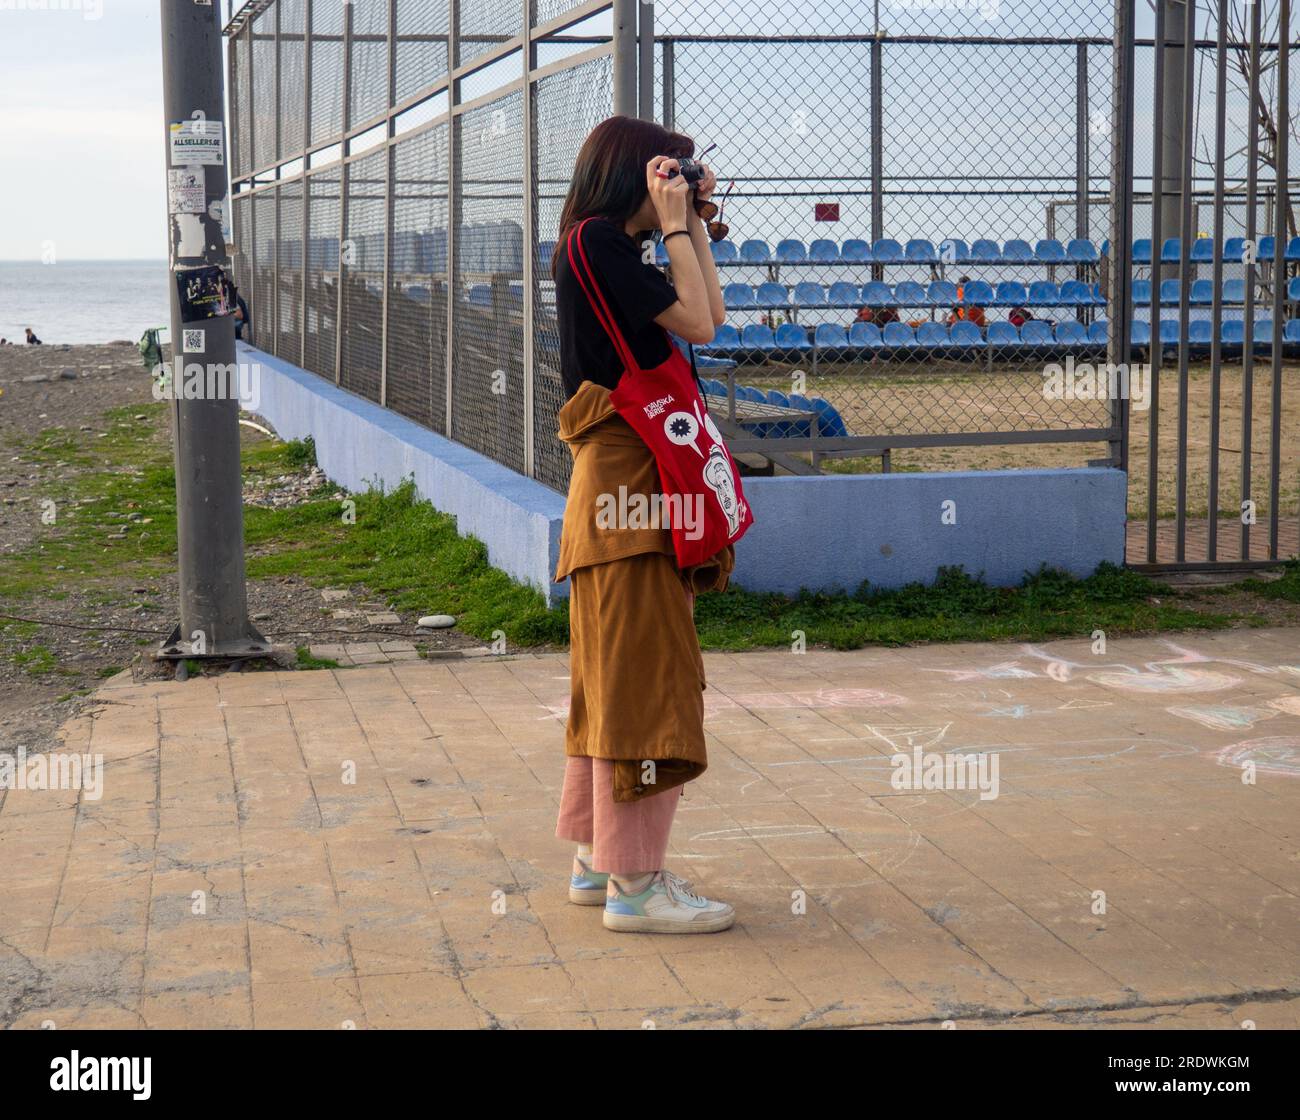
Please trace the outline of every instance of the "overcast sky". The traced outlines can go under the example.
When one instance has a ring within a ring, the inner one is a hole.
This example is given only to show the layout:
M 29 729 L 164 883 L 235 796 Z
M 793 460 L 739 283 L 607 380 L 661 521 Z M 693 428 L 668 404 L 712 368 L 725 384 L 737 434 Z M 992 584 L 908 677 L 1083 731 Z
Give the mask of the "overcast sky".
M 160 62 L 161 51 L 157 0 L 0 0 L 0 259 L 38 260 L 49 241 L 60 260 L 158 258 L 166 257 Z M 28 3 L 43 3 L 56 10 L 27 10 Z

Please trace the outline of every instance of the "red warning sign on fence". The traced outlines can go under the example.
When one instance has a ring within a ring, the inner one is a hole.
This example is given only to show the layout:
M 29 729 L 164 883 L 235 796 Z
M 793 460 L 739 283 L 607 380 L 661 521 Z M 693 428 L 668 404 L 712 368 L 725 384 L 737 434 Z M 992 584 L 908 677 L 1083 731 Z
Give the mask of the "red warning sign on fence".
M 840 205 L 837 203 L 815 203 L 815 221 L 820 222 L 838 222 L 840 219 Z

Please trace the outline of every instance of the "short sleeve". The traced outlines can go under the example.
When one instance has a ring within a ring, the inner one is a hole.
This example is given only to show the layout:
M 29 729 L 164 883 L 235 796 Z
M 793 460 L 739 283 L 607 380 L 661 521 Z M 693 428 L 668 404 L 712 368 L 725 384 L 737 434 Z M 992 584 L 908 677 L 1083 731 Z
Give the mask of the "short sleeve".
M 640 331 L 652 322 L 677 300 L 676 292 L 659 268 L 643 263 L 641 250 L 629 237 L 609 221 L 591 221 L 584 229 L 583 245 L 587 252 L 588 260 L 607 299 L 611 300 L 631 331 Z

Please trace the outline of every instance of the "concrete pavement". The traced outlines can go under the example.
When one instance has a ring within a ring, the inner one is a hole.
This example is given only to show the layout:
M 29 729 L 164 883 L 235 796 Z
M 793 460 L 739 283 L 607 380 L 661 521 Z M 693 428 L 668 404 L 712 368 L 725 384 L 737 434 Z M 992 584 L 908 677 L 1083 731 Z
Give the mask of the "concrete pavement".
M 601 928 L 599 911 L 566 902 L 570 847 L 554 838 L 568 682 L 564 655 L 384 664 L 328 671 L 264 672 L 103 688 L 93 710 L 64 728 L 59 754 L 103 755 L 103 790 L 9 788 L 0 809 L 0 1024 L 16 1027 L 455 1027 L 1152 1026 L 1297 1028 L 1300 1013 L 1300 633 L 1240 630 L 1107 643 L 981 644 L 848 652 L 706 654 L 710 771 L 688 789 L 677 818 L 670 865 L 739 910 L 734 930 L 696 938 L 615 934 Z

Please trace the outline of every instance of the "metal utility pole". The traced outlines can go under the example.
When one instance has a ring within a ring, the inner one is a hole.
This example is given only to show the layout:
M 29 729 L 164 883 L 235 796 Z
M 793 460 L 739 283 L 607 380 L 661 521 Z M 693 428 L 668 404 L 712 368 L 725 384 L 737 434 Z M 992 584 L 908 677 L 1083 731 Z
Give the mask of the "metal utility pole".
M 1183 208 L 1181 172 L 1190 142 L 1187 133 L 1185 108 L 1190 102 L 1191 91 L 1187 79 L 1188 65 L 1194 60 L 1184 56 L 1196 53 L 1186 44 L 1187 0 L 1156 0 L 1165 7 L 1165 63 L 1163 73 L 1163 111 L 1162 115 L 1163 181 L 1154 185 L 1159 192 L 1162 238 L 1179 236 Z M 1153 277 L 1168 278 L 1178 275 L 1177 265 L 1157 266 L 1163 246 L 1156 243 L 1153 247 Z
M 159 651 L 160 658 L 263 656 L 271 646 L 251 625 L 247 615 L 237 385 L 232 290 L 224 227 L 229 211 L 219 6 L 202 0 L 161 0 L 161 18 L 169 246 L 170 329 L 173 358 L 168 375 L 176 479 L 180 622 Z

